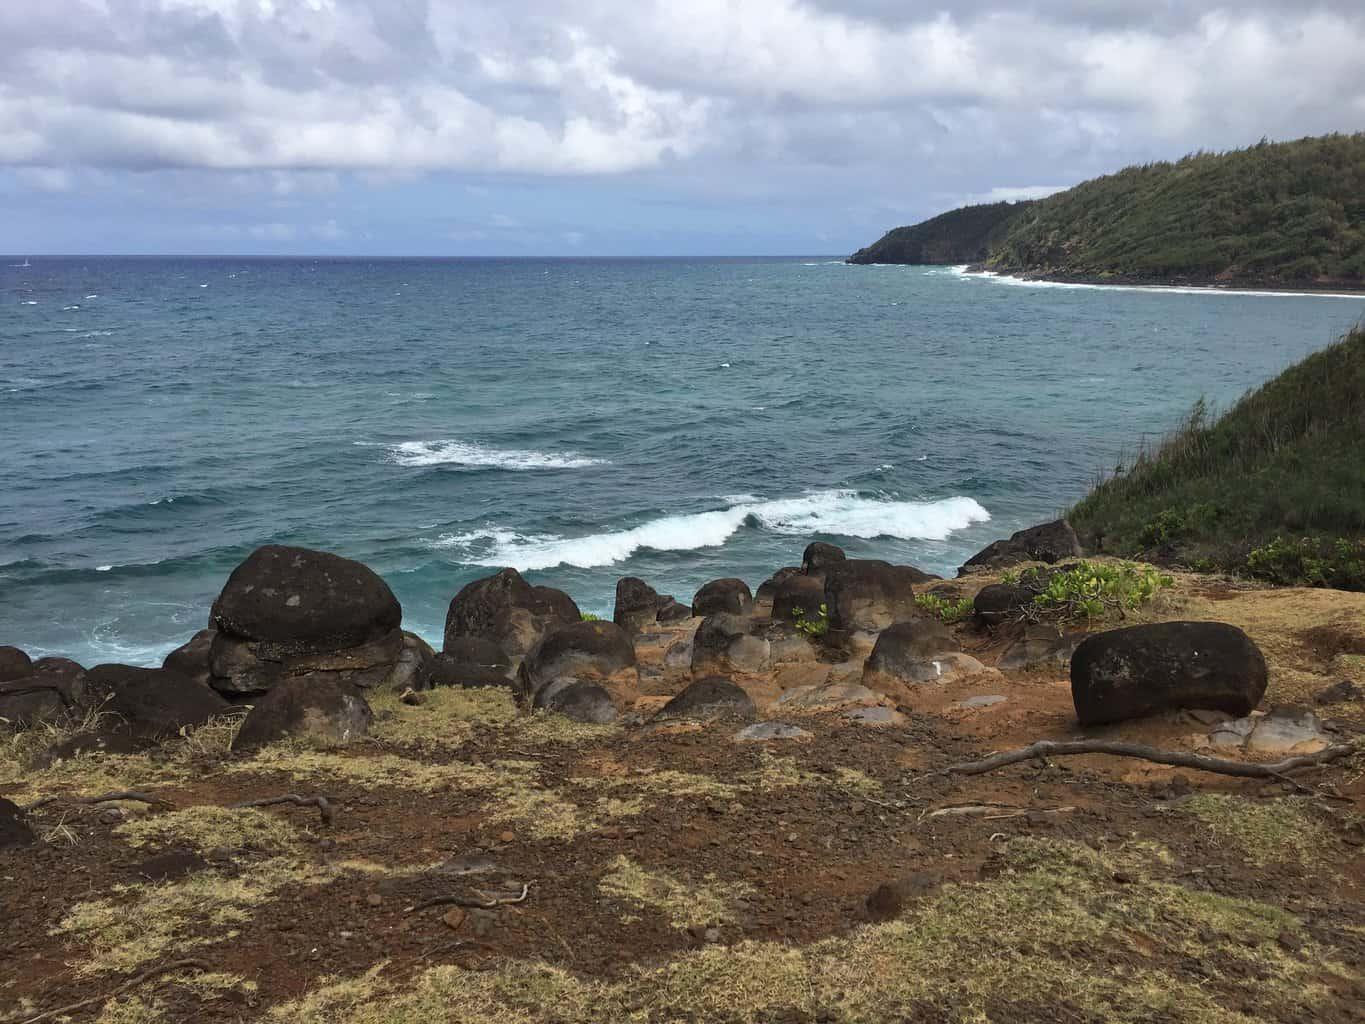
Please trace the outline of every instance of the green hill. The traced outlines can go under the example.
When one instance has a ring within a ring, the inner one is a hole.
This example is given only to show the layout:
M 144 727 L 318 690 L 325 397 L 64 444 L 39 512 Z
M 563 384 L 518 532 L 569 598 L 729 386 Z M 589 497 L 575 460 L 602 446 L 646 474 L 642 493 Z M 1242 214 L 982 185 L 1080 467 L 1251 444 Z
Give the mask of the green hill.
M 1088 551 L 1121 555 L 1142 555 L 1159 560 L 1239 572 L 1275 581 L 1365 590 L 1365 328 L 1357 327 L 1335 344 L 1304 359 L 1244 397 L 1222 415 L 1212 419 L 1202 400 L 1183 424 L 1155 451 L 1145 452 L 1099 485 L 1067 515 Z
M 892 229 L 876 242 L 849 257 L 848 262 L 858 264 L 890 263 L 951 265 L 981 262 L 987 258 L 993 245 L 1003 237 L 1012 219 L 1031 203 L 1002 202 L 958 208 L 918 224 Z
M 1225 153 L 1197 153 L 1176 161 L 1133 166 L 1035 202 L 961 208 L 915 226 L 896 229 L 850 258 L 850 262 L 952 263 L 983 262 L 994 271 L 1065 280 L 1165 284 L 1183 283 L 1277 287 L 1365 288 L 1365 132 L 1258 145 Z
M 1087 182 L 1038 202 L 1012 224 L 1006 236 L 993 250 L 988 263 L 993 270 L 1082 278 L 1117 277 L 1148 281 L 1189 281 L 1203 283 L 1358 285 L 1365 281 L 1365 133 L 1260 145 L 1223 154 L 1194 154 L 1176 162 L 1137 166 Z

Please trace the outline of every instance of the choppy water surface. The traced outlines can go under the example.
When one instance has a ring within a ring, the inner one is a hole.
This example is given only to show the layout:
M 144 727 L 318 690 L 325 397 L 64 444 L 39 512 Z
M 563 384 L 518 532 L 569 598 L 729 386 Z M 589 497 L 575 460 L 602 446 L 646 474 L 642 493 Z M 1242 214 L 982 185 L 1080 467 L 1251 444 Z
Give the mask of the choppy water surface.
M 1124 448 L 1168 426 L 1202 393 L 1222 403 L 1337 336 L 1365 313 L 1363 299 L 1023 286 L 937 268 L 847 267 L 835 261 L 360 261 L 41 258 L 0 260 L 0 641 L 83 660 L 151 663 L 201 625 L 226 574 L 252 548 L 268 540 L 327 548 L 365 561 L 384 575 L 403 602 L 407 626 L 437 641 L 449 598 L 464 582 L 507 564 L 572 593 L 586 610 L 609 613 L 615 579 L 637 574 L 686 600 L 705 579 L 738 574 L 755 586 L 774 568 L 797 561 L 808 538 L 827 538 L 860 555 L 906 561 L 946 573 L 990 539 L 1060 511 Z

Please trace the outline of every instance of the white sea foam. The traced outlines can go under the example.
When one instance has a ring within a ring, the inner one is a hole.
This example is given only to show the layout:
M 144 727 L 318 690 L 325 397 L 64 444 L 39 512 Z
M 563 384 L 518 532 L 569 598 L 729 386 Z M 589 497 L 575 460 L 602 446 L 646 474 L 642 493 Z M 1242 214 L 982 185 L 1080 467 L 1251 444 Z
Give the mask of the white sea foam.
M 437 548 L 458 551 L 460 560 L 466 564 L 517 568 L 523 571 L 566 565 L 585 568 L 620 563 L 640 549 L 683 551 L 722 545 L 746 523 L 786 536 L 807 536 L 814 533 L 870 539 L 878 537 L 942 540 L 958 529 L 990 519 L 989 513 L 972 498 L 959 496 L 932 502 L 911 502 L 865 498 L 850 490 L 827 490 L 797 498 L 740 502 L 719 510 L 661 517 L 628 530 L 573 537 L 546 535 L 526 536 L 495 527 L 441 537 L 432 543 Z
M 34 306 L 39 303 L 35 300 L 22 300 L 20 304 Z
M 73 304 L 62 307 L 63 311 L 67 311 L 78 310 L 81 308 L 78 304 Z
M 580 456 L 575 453 L 547 453 L 531 450 L 500 450 L 461 440 L 437 440 L 433 441 L 408 441 L 384 446 L 389 461 L 405 467 L 426 467 L 444 465 L 513 470 L 574 469 L 606 464 L 606 460 Z
M 95 567 L 95 571 L 100 572 L 107 572 L 112 570 L 114 566 L 110 564 L 106 564 L 104 565 L 100 565 Z
M 97 294 L 89 294 L 84 297 L 88 300 L 99 298 Z
M 1052 281 L 1029 279 L 988 271 L 968 273 L 965 266 L 950 268 L 957 276 L 969 279 L 980 279 L 1011 286 L 1044 289 L 1085 290 L 1194 295 L 1210 295 L 1256 297 L 1302 297 L 1365 300 L 1363 294 L 1305 291 L 1241 289 L 1195 286 L 1106 284 Z

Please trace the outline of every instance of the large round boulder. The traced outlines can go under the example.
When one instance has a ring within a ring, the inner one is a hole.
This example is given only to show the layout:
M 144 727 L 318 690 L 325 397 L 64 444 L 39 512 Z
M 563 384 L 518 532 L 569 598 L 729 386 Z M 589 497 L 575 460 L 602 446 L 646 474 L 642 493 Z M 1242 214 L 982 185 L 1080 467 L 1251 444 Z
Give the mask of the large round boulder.
M 751 697 L 733 681 L 720 676 L 710 676 L 695 681 L 674 697 L 653 717 L 656 722 L 681 719 L 706 721 L 729 718 L 752 723 L 758 715 Z
M 64 658 L 43 658 L 30 664 L 27 675 L 0 682 L 0 719 L 13 725 L 28 726 L 43 723 L 57 723 L 89 707 L 85 671 L 79 664 Z
M 814 621 L 819 620 L 821 607 L 826 604 L 823 582 L 819 579 L 804 575 L 792 575 L 778 584 L 773 599 L 771 617 L 775 620 L 794 622 L 803 620 Z
M 751 620 L 742 616 L 722 612 L 710 615 L 699 625 L 692 642 L 691 668 L 693 675 L 698 677 L 731 672 L 754 673 L 766 671 L 771 665 L 771 650 L 769 640 L 751 634 Z
M 594 682 L 567 677 L 562 677 L 547 684 L 535 695 L 534 708 L 563 715 L 575 721 L 591 724 L 610 724 L 616 720 L 619 713 L 610 695 L 604 687 Z
M 696 594 L 692 603 L 694 615 L 703 617 L 718 613 L 727 613 L 737 615 L 747 615 L 752 612 L 753 600 L 750 589 L 744 581 L 736 578 L 724 578 L 706 583 Z
M 1026 561 L 1037 561 L 1053 564 L 1065 559 L 1082 557 L 1083 551 L 1074 529 L 1063 518 L 1018 531 L 1007 539 L 994 542 L 967 560 L 959 570 L 959 574 L 1005 568 Z
M 12 646 L 0 646 L 0 682 L 21 678 L 30 674 L 32 669 L 32 662 L 28 654 L 19 648 Z
M 1037 592 L 1033 588 L 1019 584 L 1009 584 L 1002 583 L 988 585 L 980 590 L 973 600 L 973 609 L 978 620 L 984 624 L 994 626 L 1022 617 L 1024 610 L 1032 606 Z
M 283 681 L 257 702 L 244 718 L 233 745 L 234 749 L 249 750 L 286 738 L 302 739 L 322 746 L 338 746 L 354 741 L 367 733 L 373 718 L 369 705 L 357 689 L 326 672 L 311 676 L 297 676 Z
M 1111 723 L 1181 708 L 1217 710 L 1238 717 L 1247 715 L 1262 700 L 1267 684 L 1267 667 L 1262 653 L 1243 631 L 1231 625 L 1217 622 L 1169 622 L 1136 626 L 1094 634 L 1079 644 L 1071 658 L 1072 696 L 1079 722 L 1086 725 Z
M 476 688 L 481 687 L 515 687 L 507 666 L 496 666 L 463 661 L 448 651 L 433 655 L 427 665 L 418 689 L 442 687 Z
M 231 575 L 212 608 L 211 617 L 218 630 L 258 644 L 258 655 L 273 659 L 296 655 L 328 653 L 369 643 L 395 631 L 401 622 L 401 606 L 385 582 L 365 565 L 327 552 L 269 544 L 254 551 Z
M 393 664 L 388 673 L 380 683 L 378 687 L 386 691 L 401 693 L 408 689 L 419 689 L 423 687 L 429 666 L 434 656 L 434 652 L 429 644 L 419 636 L 404 630 L 401 634 L 401 647 Z
M 442 653 L 450 663 L 468 665 L 499 670 L 505 675 L 510 675 L 512 664 L 511 660 L 502 648 L 487 638 L 476 636 L 461 636 L 454 639 L 445 645 Z
M 663 595 L 659 600 L 657 615 L 657 622 L 664 625 L 684 621 L 693 617 L 693 609 L 689 606 L 681 604 L 671 595 Z
M 207 628 L 198 632 L 187 642 L 167 655 L 162 663 L 162 668 L 188 678 L 196 679 L 206 684 L 211 684 L 210 660 L 214 640 L 217 636 L 217 629 Z
M 912 566 L 899 566 L 876 560 L 847 560 L 829 565 L 826 569 L 824 593 L 830 627 L 836 630 L 858 630 L 879 631 L 898 621 L 911 619 L 922 613 L 914 601 L 914 585 L 935 579 Z
M 581 621 L 559 627 L 547 636 L 524 660 L 520 668 L 520 689 L 524 696 L 533 698 L 540 688 L 556 678 L 565 677 L 595 681 L 612 680 L 618 684 L 631 682 L 621 677 L 633 674 L 636 661 L 634 645 L 625 631 L 614 623 L 602 621 Z
M 444 643 L 448 645 L 462 637 L 480 637 L 494 642 L 514 660 L 523 657 L 555 627 L 578 621 L 582 618 L 575 604 L 562 592 L 546 587 L 533 587 L 514 569 L 504 569 L 494 575 L 473 581 L 461 589 L 449 606 L 444 633 Z
M 93 701 L 105 700 L 104 708 L 124 718 L 135 736 L 157 739 L 173 735 L 184 728 L 199 726 L 230 709 L 231 705 L 204 683 L 165 669 L 149 669 L 116 664 L 94 666 L 86 674 L 85 683 Z
M 658 623 L 660 595 L 644 581 L 635 577 L 623 577 L 616 583 L 613 622 L 633 636 Z
M 877 692 L 902 699 L 924 684 L 945 682 L 958 677 L 987 671 L 981 663 L 957 652 L 959 645 L 943 624 L 935 619 L 923 618 L 894 624 L 880 633 L 863 669 L 863 685 Z

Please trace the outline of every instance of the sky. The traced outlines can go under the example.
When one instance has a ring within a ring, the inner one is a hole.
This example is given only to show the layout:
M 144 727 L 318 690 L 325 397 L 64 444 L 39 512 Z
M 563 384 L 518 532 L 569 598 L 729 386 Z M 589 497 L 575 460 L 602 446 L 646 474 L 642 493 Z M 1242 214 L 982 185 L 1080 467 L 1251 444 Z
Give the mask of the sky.
M 9 253 L 168 253 L 501 256 L 843 255 L 897 226 L 967 203 L 1039 196 L 1129 164 L 1365 126 L 1365 3 L 1244 0 L 1240 4 L 1058 0 L 932 4 L 893 0 L 0 0 L 0 250 Z

